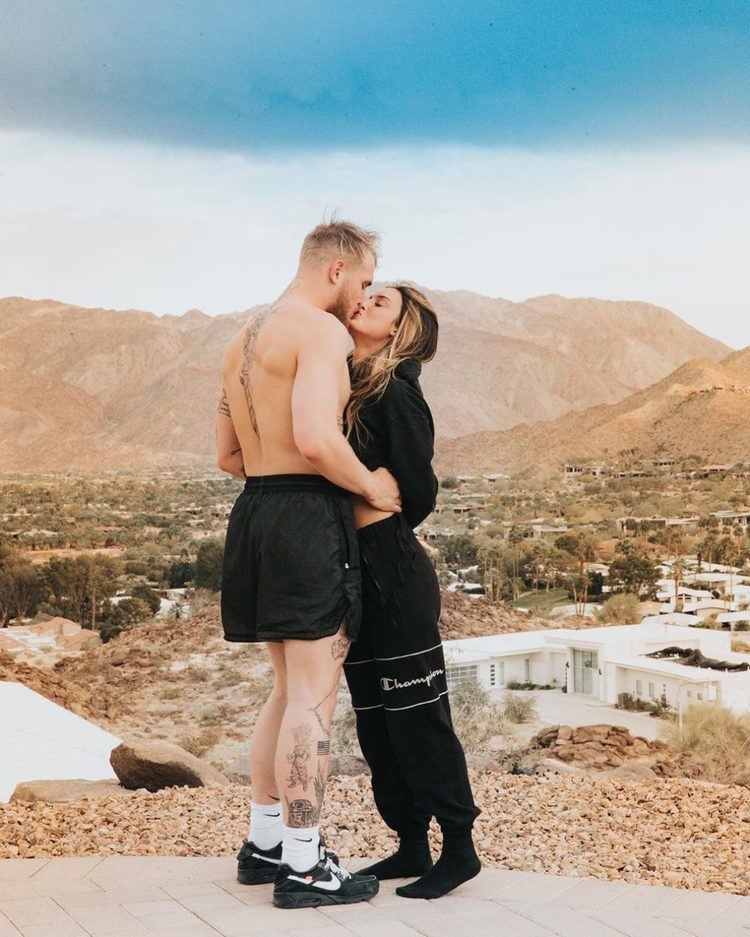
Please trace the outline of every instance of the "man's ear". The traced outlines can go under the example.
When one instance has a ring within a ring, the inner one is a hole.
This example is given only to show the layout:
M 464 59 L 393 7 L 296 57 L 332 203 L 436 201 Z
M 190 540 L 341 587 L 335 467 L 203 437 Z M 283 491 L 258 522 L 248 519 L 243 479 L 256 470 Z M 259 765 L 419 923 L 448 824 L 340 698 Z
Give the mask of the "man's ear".
M 329 264 L 328 273 L 329 279 L 332 284 L 338 284 L 344 269 L 345 263 L 341 258 Z

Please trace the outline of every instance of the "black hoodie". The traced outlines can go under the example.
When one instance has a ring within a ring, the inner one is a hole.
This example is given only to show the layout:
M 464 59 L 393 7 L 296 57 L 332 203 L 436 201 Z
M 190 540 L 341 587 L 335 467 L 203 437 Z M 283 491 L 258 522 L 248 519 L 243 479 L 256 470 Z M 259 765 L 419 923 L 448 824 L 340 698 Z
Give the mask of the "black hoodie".
M 360 411 L 361 427 L 350 435 L 350 441 L 357 456 L 370 471 L 384 466 L 394 475 L 400 487 L 404 517 L 413 529 L 434 510 L 438 488 L 438 482 L 431 465 L 434 449 L 434 425 L 432 415 L 423 395 L 419 381 L 421 363 L 413 359 L 407 359 L 399 363 L 380 398 L 363 406 Z

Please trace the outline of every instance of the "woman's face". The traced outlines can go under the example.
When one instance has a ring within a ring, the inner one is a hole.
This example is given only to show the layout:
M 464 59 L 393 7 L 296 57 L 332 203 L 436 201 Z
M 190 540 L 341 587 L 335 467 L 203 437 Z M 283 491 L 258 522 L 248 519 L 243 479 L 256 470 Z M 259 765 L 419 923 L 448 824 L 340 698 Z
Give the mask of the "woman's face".
M 385 344 L 396 332 L 396 326 L 402 307 L 402 296 L 398 289 L 391 287 L 386 287 L 372 291 L 363 305 L 359 306 L 351 316 L 348 325 L 348 330 L 356 345 L 358 340 L 381 345 Z

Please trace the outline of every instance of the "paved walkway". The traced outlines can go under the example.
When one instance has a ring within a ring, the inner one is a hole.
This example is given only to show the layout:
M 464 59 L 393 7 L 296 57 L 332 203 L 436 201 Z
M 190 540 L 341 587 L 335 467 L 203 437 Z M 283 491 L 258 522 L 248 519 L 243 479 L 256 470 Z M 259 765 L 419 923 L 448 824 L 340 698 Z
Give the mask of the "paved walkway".
M 284 911 L 272 908 L 270 886 L 241 886 L 235 881 L 235 858 L 174 858 L 113 856 L 51 859 L 12 859 L 0 861 L 0 937 L 223 937 L 254 937 L 258 935 L 292 935 L 306 937 L 440 937 L 450 934 L 471 937 L 675 937 L 750 937 L 750 897 L 501 870 L 484 870 L 479 877 L 436 902 L 404 899 L 394 894 L 395 883 L 382 883 L 380 894 L 370 903 L 337 908 Z M 352 860 L 349 868 L 361 867 L 362 861 Z
M 575 726 L 603 723 L 626 726 L 632 734 L 654 739 L 661 738 L 661 731 L 665 725 L 663 721 L 646 714 L 619 709 L 587 698 L 579 694 L 565 694 L 558 690 L 532 691 L 536 699 L 538 716 L 540 721 L 551 724 L 567 724 Z

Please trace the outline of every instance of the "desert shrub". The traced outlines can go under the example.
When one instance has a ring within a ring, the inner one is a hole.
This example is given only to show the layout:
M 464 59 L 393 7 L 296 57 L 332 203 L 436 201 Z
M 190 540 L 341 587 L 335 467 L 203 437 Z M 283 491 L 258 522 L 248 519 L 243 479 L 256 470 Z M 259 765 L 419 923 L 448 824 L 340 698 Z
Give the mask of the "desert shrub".
M 504 734 L 505 724 L 502 712 L 486 690 L 473 680 L 461 680 L 451 691 L 450 698 L 452 716 L 455 730 L 467 753 L 481 750 L 485 743 L 495 736 Z
M 182 696 L 183 692 L 182 688 L 171 685 L 165 687 L 160 691 L 159 696 L 162 700 L 171 700 L 176 699 Z
M 206 588 L 196 588 L 191 590 L 187 598 L 187 601 L 190 607 L 190 614 L 195 615 L 209 607 L 216 606 L 217 602 L 217 597 L 216 592 Z
M 230 666 L 222 669 L 220 673 L 212 680 L 212 685 L 215 689 L 219 690 L 235 686 L 247 681 L 247 676 L 241 669 Z
M 690 707 L 684 712 L 682 732 L 677 723 L 670 723 L 662 732 L 668 744 L 688 757 L 694 769 L 704 778 L 724 783 L 735 783 L 750 787 L 750 714 L 737 715 L 728 709 L 717 704 L 701 703 Z
M 639 622 L 642 617 L 640 609 L 640 603 L 636 595 L 629 593 L 621 593 L 612 596 L 604 602 L 601 610 L 596 613 L 597 620 L 605 624 L 630 624 Z
M 233 714 L 233 709 L 228 703 L 213 703 L 205 707 L 201 712 L 198 721 L 201 726 L 213 727 L 227 724 L 230 720 Z
M 509 693 L 504 696 L 502 712 L 504 717 L 509 721 L 518 724 L 526 723 L 533 720 L 537 716 L 536 707 L 536 702 L 534 696 L 530 694 L 515 694 Z
M 191 682 L 201 683 L 205 681 L 209 669 L 206 666 L 194 664 L 190 664 L 180 671 L 179 674 L 185 679 Z
M 179 739 L 178 744 L 187 751 L 197 757 L 202 757 L 221 740 L 222 736 L 221 728 L 216 727 L 210 727 L 196 733 L 190 733 L 183 736 Z

